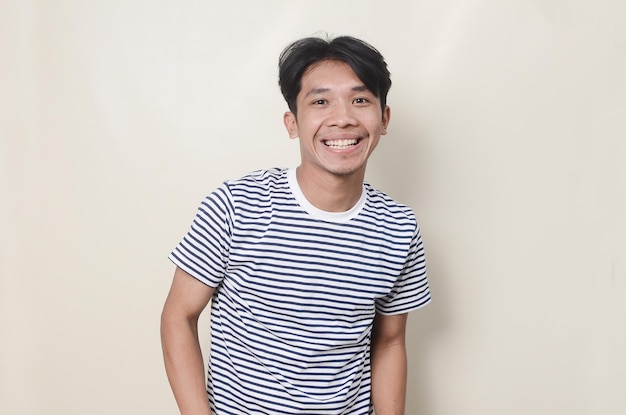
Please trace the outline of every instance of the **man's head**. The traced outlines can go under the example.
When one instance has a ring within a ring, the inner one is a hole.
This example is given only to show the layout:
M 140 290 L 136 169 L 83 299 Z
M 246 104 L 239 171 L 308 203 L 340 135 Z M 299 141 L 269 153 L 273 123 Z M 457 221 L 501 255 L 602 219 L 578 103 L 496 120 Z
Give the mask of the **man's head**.
M 346 63 L 369 90 L 380 99 L 381 109 L 385 108 L 387 94 L 391 86 L 390 73 L 382 55 L 374 48 L 365 42 L 349 36 L 343 36 L 329 40 L 313 37 L 305 38 L 294 42 L 283 50 L 279 58 L 279 85 L 290 110 L 296 115 L 297 107 L 296 101 L 302 85 L 302 76 L 313 66 L 324 61 L 338 61 Z
M 347 183 L 362 183 L 368 158 L 379 142 L 381 135 L 385 135 L 390 118 L 390 110 L 386 103 L 386 97 L 391 84 L 389 71 L 382 55 L 367 43 L 351 37 L 340 37 L 333 40 L 307 38 L 294 42 L 282 52 L 279 63 L 279 83 L 290 110 L 284 114 L 284 123 L 290 138 L 299 138 L 301 155 L 300 178 L 304 180 L 334 180 L 339 179 Z

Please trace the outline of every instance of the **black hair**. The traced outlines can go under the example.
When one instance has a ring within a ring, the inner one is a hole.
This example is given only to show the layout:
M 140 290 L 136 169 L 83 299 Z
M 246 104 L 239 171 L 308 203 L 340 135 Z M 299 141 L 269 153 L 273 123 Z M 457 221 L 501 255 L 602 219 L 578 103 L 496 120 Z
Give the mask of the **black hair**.
M 390 72 L 384 59 L 380 52 L 366 42 L 350 36 L 342 36 L 332 39 L 325 39 L 317 37 L 309 37 L 298 40 L 287 46 L 279 56 L 279 85 L 283 96 L 290 110 L 295 114 L 297 110 L 296 100 L 301 88 L 301 80 L 306 71 L 313 65 L 322 61 L 340 61 L 348 64 L 357 76 L 371 92 L 380 99 L 383 112 L 386 105 L 387 94 L 391 86 Z

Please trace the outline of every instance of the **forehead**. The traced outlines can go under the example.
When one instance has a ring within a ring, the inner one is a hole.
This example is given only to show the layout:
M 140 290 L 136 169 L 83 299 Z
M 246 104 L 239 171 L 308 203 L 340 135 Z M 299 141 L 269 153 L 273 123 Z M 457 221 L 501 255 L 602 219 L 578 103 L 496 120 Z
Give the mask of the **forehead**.
M 362 86 L 363 82 L 358 77 L 349 65 L 345 62 L 333 60 L 324 60 L 309 66 L 302 76 L 301 83 L 302 87 L 301 92 L 308 93 L 311 88 L 336 88 L 345 85 L 349 85 L 351 89 L 356 85 Z

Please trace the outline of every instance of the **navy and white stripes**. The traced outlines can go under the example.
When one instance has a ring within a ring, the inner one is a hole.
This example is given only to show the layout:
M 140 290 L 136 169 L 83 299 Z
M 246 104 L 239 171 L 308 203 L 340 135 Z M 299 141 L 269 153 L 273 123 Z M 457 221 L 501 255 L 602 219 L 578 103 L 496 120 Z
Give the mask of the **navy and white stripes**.
M 370 375 L 369 344 L 372 322 L 376 313 L 389 314 L 406 313 L 430 301 L 421 236 L 412 211 L 366 184 L 361 201 L 351 211 L 337 214 L 319 211 L 308 203 L 298 188 L 294 170 L 273 169 L 254 173 L 241 179 L 225 183 L 202 202 L 189 232 L 169 256 L 175 264 L 202 282 L 217 289 L 212 301 L 211 322 L 212 343 L 209 366 L 209 396 L 215 414 L 344 414 L 357 415 L 370 413 Z

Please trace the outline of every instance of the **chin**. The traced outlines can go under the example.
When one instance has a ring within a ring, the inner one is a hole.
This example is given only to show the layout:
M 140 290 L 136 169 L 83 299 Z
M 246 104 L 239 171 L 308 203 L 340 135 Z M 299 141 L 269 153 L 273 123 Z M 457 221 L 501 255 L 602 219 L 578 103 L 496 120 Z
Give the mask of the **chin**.
M 360 166 L 358 167 L 348 167 L 332 169 L 329 170 L 331 173 L 337 176 L 341 176 L 346 177 L 358 174 L 362 171 L 362 167 Z

